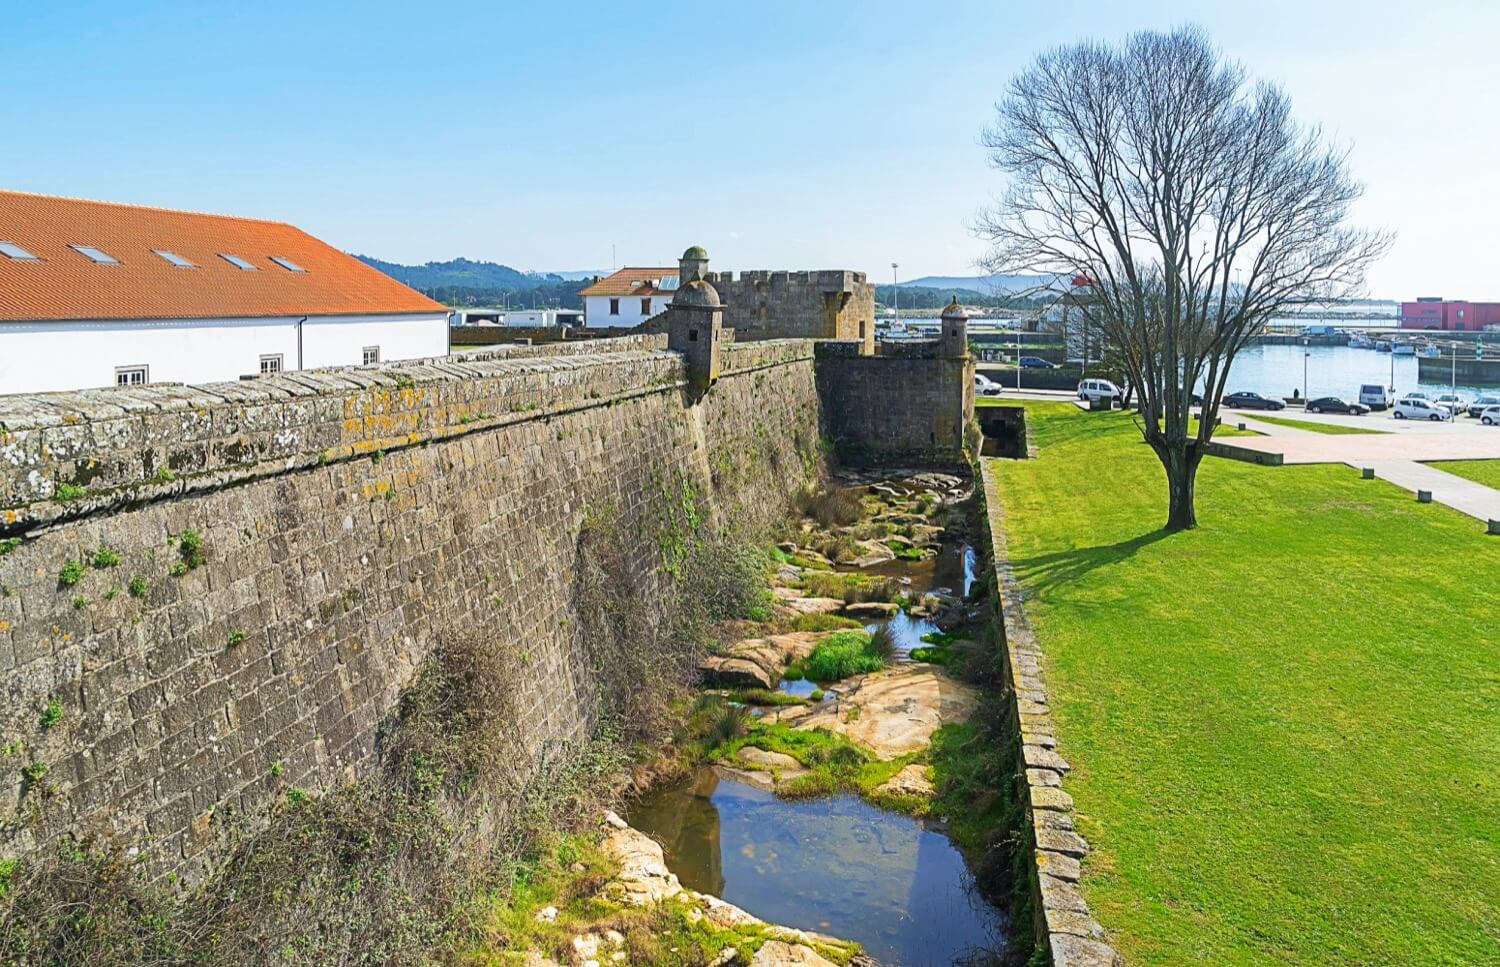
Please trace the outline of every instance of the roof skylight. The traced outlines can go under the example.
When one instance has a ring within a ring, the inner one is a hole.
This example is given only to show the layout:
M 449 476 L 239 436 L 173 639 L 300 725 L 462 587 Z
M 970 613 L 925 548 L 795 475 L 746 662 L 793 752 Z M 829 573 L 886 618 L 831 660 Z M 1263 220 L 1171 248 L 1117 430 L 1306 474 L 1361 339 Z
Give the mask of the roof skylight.
M 99 249 L 92 246 L 75 244 L 68 246 L 98 264 L 117 264 L 117 260 L 113 257 Z
M 306 272 L 306 270 L 291 260 L 287 258 L 279 256 L 270 256 L 271 260 L 289 271 L 299 273 Z
M 241 270 L 254 271 L 258 270 L 257 267 L 244 259 L 232 254 L 226 253 L 219 253 L 220 257 Z
M 39 260 L 37 256 L 27 250 L 12 242 L 4 241 L 0 241 L 0 253 L 11 259 L 22 260 Z
M 156 254 L 163 259 L 175 266 L 183 268 L 196 268 L 197 266 L 189 260 L 173 252 L 166 250 L 151 250 Z

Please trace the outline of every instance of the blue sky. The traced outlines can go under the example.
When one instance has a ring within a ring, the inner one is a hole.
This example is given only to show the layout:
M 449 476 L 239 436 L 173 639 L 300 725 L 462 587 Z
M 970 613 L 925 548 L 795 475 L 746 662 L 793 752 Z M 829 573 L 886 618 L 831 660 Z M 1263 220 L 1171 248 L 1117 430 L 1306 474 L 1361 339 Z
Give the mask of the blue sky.
M 947 2 L 622 4 L 618 3 L 328 3 L 267 0 L 243 4 L 58 2 L 7 4 L 0 43 L 0 187 L 286 219 L 343 248 L 407 263 L 465 255 L 533 269 L 594 269 L 619 264 L 668 261 L 690 242 L 708 246 L 716 269 L 854 267 L 885 281 L 895 260 L 903 276 L 969 273 L 983 246 L 965 227 L 977 208 L 1002 187 L 977 142 L 1008 77 L 1042 49 L 1085 36 L 1119 38 L 1131 30 L 1195 21 L 1256 74 L 1284 83 L 1301 115 L 1352 146 L 1351 166 L 1370 188 L 1358 211 L 1361 222 L 1398 231 L 1398 243 L 1371 277 L 1372 295 L 1500 298 L 1500 102 L 1491 46 L 1500 33 L 1500 4 L 1348 2 Z

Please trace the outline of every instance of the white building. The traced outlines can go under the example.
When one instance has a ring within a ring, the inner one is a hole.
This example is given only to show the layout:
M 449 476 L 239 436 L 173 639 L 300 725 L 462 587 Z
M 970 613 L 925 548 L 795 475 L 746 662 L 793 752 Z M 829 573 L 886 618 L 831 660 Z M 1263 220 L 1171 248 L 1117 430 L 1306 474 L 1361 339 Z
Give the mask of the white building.
M 604 278 L 598 278 L 580 291 L 585 307 L 585 326 L 590 327 L 632 327 L 665 310 L 671 301 L 678 284 L 679 267 L 625 267 Z
M 449 310 L 382 273 L 286 223 L 0 191 L 0 393 L 23 393 L 154 382 L 202 383 L 304 368 L 364 364 L 446 354 Z
M 471 308 L 452 311 L 451 316 L 452 324 L 458 326 L 482 325 L 533 328 L 575 327 L 584 325 L 583 311 L 571 309 L 515 309 Z

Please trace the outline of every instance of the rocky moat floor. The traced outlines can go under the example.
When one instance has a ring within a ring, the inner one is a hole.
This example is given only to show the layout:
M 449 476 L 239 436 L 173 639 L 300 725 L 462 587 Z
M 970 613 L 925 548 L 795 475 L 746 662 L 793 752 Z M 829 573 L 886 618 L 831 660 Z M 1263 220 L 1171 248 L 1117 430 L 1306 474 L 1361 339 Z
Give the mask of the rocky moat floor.
M 984 613 L 968 598 L 973 556 L 963 541 L 970 482 L 940 474 L 855 478 L 803 501 L 804 516 L 772 551 L 764 599 L 744 618 L 720 629 L 724 643 L 700 662 L 701 690 L 688 718 L 694 733 L 675 752 L 710 783 L 764 790 L 782 799 L 811 802 L 851 793 L 876 806 L 914 817 L 926 829 L 947 830 L 947 812 L 962 810 L 969 847 L 984 848 L 974 831 L 993 818 L 993 797 L 966 758 L 981 745 L 969 720 L 983 704 L 982 690 L 964 680 L 959 668 L 979 653 Z M 858 944 L 826 933 L 771 924 L 716 896 L 683 887 L 659 842 L 609 812 L 592 833 L 564 839 L 517 888 L 493 927 L 497 942 L 480 962 L 596 966 L 614 964 L 810 965 L 872 963 Z

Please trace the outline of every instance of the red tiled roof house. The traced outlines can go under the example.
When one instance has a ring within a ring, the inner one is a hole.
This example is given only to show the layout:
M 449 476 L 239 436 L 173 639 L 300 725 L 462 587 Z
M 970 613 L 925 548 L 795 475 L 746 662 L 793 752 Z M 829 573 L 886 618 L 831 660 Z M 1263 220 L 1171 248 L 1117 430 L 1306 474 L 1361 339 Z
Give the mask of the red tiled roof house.
M 579 293 L 584 303 L 586 327 L 633 327 L 668 308 L 678 284 L 679 267 L 625 267 L 606 277 L 596 279 Z
M 269 372 L 442 355 L 447 352 L 448 309 L 362 262 L 286 223 L 4 191 L 0 191 L 0 394 L 163 382 L 204 383 Z

